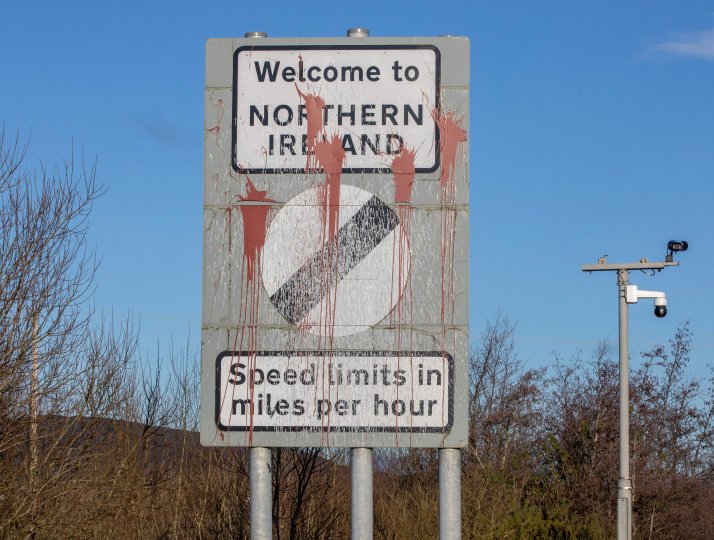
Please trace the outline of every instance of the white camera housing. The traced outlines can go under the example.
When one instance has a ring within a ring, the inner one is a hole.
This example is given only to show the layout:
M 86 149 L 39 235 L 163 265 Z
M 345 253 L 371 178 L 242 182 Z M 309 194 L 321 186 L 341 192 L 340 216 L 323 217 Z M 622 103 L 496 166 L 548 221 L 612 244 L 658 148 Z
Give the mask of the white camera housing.
M 655 311 L 655 315 L 660 318 L 666 316 L 667 310 L 667 302 L 665 293 L 661 291 L 651 291 L 638 289 L 637 285 L 628 285 L 626 291 L 626 301 L 628 304 L 637 303 L 640 298 L 650 298 L 654 299 Z

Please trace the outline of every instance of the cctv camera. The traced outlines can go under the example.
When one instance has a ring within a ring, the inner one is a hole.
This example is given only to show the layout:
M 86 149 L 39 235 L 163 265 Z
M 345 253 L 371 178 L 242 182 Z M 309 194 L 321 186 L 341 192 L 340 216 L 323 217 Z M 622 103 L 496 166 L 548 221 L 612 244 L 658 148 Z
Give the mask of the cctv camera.
M 674 241 L 669 241 L 667 247 L 670 252 L 675 252 L 686 251 L 688 248 L 688 243 L 685 241 L 676 241 L 672 240 Z
M 660 291 L 650 291 L 638 289 L 636 285 L 629 284 L 626 289 L 626 303 L 637 303 L 638 300 L 644 298 L 650 298 L 654 299 L 655 307 L 655 315 L 659 318 L 665 317 L 667 312 L 667 302 L 665 293 Z
M 674 253 L 679 252 L 686 251 L 688 248 L 688 243 L 683 240 L 677 241 L 673 240 L 668 242 L 667 247 L 668 251 L 665 258 L 665 262 L 674 262 Z
M 657 318 L 661 318 L 665 317 L 667 313 L 667 309 L 666 305 L 667 303 L 666 298 L 655 298 L 655 307 L 654 312 Z

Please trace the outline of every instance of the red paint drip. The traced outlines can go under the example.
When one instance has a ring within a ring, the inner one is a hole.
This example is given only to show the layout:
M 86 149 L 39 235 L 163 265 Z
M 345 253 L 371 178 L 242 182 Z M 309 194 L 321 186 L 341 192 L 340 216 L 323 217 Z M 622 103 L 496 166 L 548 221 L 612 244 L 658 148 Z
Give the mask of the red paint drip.
M 460 145 L 467 140 L 467 133 L 460 125 L 461 119 L 457 120 L 453 112 L 449 112 L 444 115 L 434 107 L 431 114 L 439 129 L 440 139 L 439 143 L 441 172 L 439 181 L 441 210 L 441 237 L 440 246 L 441 268 L 441 331 L 442 351 L 447 351 L 447 326 L 453 325 L 455 308 L 455 292 L 454 288 L 455 272 L 455 249 L 456 221 L 457 211 L 455 203 L 455 178 L 457 154 Z M 442 367 L 446 370 L 446 356 L 442 360 Z M 442 388 L 442 400 L 446 399 L 445 388 Z M 452 347 L 456 345 L 456 337 L 454 332 Z M 442 422 L 446 412 L 442 408 Z
M 329 141 L 318 141 L 316 148 L 316 155 L 317 161 L 325 174 L 325 183 L 319 191 L 319 200 L 321 209 L 323 232 L 322 244 L 328 246 L 322 266 L 321 286 L 326 293 L 322 296 L 325 300 L 324 311 L 320 315 L 320 326 L 326 330 L 320 333 L 325 337 L 324 347 L 331 349 L 333 343 L 337 288 L 336 276 L 332 275 L 332 270 L 337 267 L 339 247 L 338 243 L 331 240 L 336 239 L 339 228 L 340 188 L 342 169 L 345 153 L 340 136 L 335 134 Z
M 325 104 L 324 100 L 316 94 L 308 94 L 301 92 L 296 83 L 295 86 L 300 97 L 305 101 L 307 132 L 307 149 L 306 174 L 310 170 L 316 168 L 318 159 L 316 155 L 316 147 L 318 143 L 319 136 L 323 131 L 324 127 L 323 118 L 323 111 Z
M 415 177 L 415 151 L 405 146 L 398 155 L 392 160 L 391 169 L 394 175 L 395 195 L 394 200 L 397 202 L 411 203 L 412 197 L 413 185 Z
M 316 144 L 316 157 L 319 164 L 326 176 L 324 188 L 321 198 L 323 210 L 323 221 L 327 235 L 326 240 L 330 240 L 336 236 L 338 230 L 339 218 L 340 185 L 343 163 L 346 154 L 342 146 L 342 141 L 339 135 L 335 135 L 328 141 L 321 141 Z
M 322 264 L 323 271 L 320 280 L 324 295 L 324 309 L 320 313 L 319 322 L 324 338 L 322 345 L 324 349 L 329 351 L 334 348 L 334 332 L 337 292 L 337 276 L 333 274 L 333 269 L 337 268 L 338 255 L 340 247 L 336 240 L 339 227 L 340 193 L 341 174 L 346 153 L 342 146 L 342 138 L 338 135 L 334 135 L 330 140 L 317 141 L 315 152 L 316 160 L 325 175 L 325 183 L 319 191 L 323 230 L 322 244 L 328 246 Z M 321 436 L 324 445 L 329 445 L 329 417 L 327 421 L 327 427 L 323 416 Z M 323 376 L 325 361 L 329 372 L 332 372 L 333 355 L 328 355 L 328 359 L 323 358 Z M 323 395 L 325 382 L 323 377 Z
M 259 261 L 265 241 L 267 229 L 267 217 L 271 209 L 270 205 L 255 204 L 257 205 L 240 205 L 240 210 L 244 224 L 244 256 L 247 266 L 247 281 L 252 282 L 255 276 L 256 262 Z M 246 175 L 247 185 L 247 192 L 246 196 L 238 196 L 242 202 L 271 203 L 276 202 L 266 197 L 267 191 L 258 190 Z
M 412 328 L 413 316 L 411 309 L 413 305 L 412 300 L 411 273 L 407 274 L 408 262 L 410 255 L 408 242 L 413 208 L 411 204 L 415 177 L 415 150 L 404 147 L 396 157 L 392 160 L 391 167 L 394 177 L 395 203 L 402 203 L 397 205 L 397 211 L 401 225 L 401 233 L 395 236 L 393 250 L 391 298 L 396 294 L 400 295 L 394 310 L 390 313 L 390 322 L 394 325 L 396 337 L 395 348 L 398 352 L 397 361 L 397 369 L 401 369 L 402 353 L 404 346 L 402 335 L 404 328 Z M 395 417 L 395 446 L 399 448 L 399 417 Z M 412 377 L 411 385 L 412 396 L 414 392 L 414 382 Z M 412 349 L 412 339 L 409 339 L 408 350 Z M 406 279 L 405 288 L 402 295 L 401 287 Z M 399 388 L 397 388 L 397 399 L 399 399 Z M 407 355 L 412 363 L 411 354 Z M 410 418 L 410 427 L 414 419 Z
M 276 202 L 267 197 L 267 191 L 258 190 L 251 180 L 246 175 L 246 196 L 238 195 L 239 201 L 256 204 L 240 204 L 239 208 L 243 221 L 243 259 L 241 283 L 241 297 L 239 315 L 240 326 L 236 333 L 234 344 L 234 351 L 243 351 L 246 331 L 248 335 L 247 344 L 248 358 L 246 374 L 252 373 L 256 366 L 257 361 L 260 284 L 256 277 L 260 272 L 261 257 L 266 238 L 268 218 L 271 207 L 270 203 Z M 250 382 L 246 390 L 246 397 L 252 405 L 248 429 L 248 444 L 252 446 L 253 438 L 253 418 L 255 403 L 255 392 L 254 381 L 250 377 Z
M 205 128 L 205 136 L 208 136 L 209 133 L 213 133 L 215 138 L 216 145 L 218 145 L 220 133 L 220 125 L 223 117 L 224 111 L 224 103 L 222 99 L 223 98 L 219 98 L 216 104 L 217 109 L 217 113 L 216 124 L 211 128 Z
M 431 114 L 437 124 L 440 135 L 440 139 L 439 144 L 441 164 L 440 186 L 444 189 L 449 182 L 453 179 L 455 172 L 457 151 L 460 144 L 466 141 L 467 134 L 460 124 L 461 120 L 456 120 L 453 112 L 442 115 L 440 111 L 435 108 Z

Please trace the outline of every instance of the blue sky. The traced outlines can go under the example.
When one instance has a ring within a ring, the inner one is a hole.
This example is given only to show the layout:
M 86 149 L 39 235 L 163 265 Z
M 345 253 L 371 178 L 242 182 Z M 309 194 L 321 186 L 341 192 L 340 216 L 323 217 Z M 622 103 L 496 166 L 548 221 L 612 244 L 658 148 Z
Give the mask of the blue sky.
M 714 259 L 714 6 L 709 2 L 474 2 L 210 2 L 126 2 L 118 3 L 78 2 L 12 2 L 4 6 L 0 48 L 0 117 L 8 130 L 31 136 L 31 158 L 51 163 L 69 155 L 72 141 L 88 160 L 97 159 L 99 176 L 110 190 L 97 204 L 91 221 L 91 239 L 102 259 L 96 294 L 97 307 L 123 315 L 129 310 L 142 319 L 142 350 L 153 350 L 158 341 L 184 343 L 189 327 L 196 348 L 200 329 L 204 50 L 207 37 L 240 37 L 247 31 L 264 30 L 272 37 L 343 36 L 347 27 L 364 26 L 375 36 L 464 35 L 471 39 L 472 85 L 470 137 L 472 197 L 471 298 L 473 335 L 499 308 L 517 323 L 517 347 L 528 366 L 548 364 L 555 349 L 567 357 L 580 348 L 588 356 L 599 338 L 617 339 L 617 308 L 614 275 L 584 275 L 579 268 L 607 253 L 609 261 L 662 260 L 667 240 L 685 238 L 691 249 L 679 258 L 683 265 L 652 277 L 641 274 L 631 276 L 641 288 L 666 290 L 669 298 L 669 317 L 656 320 L 650 302 L 631 307 L 631 347 L 633 354 L 669 339 L 679 323 L 689 318 L 695 339 L 692 371 L 702 374 L 714 351 L 714 289 L 710 275 Z

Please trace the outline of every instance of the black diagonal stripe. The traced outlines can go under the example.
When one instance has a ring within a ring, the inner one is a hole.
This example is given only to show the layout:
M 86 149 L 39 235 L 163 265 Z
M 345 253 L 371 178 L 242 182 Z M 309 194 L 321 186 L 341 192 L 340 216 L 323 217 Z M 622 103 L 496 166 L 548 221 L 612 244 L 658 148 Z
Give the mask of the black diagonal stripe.
M 399 223 L 399 219 L 393 210 L 386 205 L 378 197 L 374 196 L 355 213 L 350 220 L 340 228 L 335 238 L 324 245 L 322 250 L 316 254 L 292 275 L 270 298 L 272 302 L 284 317 L 294 325 L 299 321 L 316 305 L 320 302 L 327 291 L 328 285 L 333 287 L 340 281 L 394 230 Z

